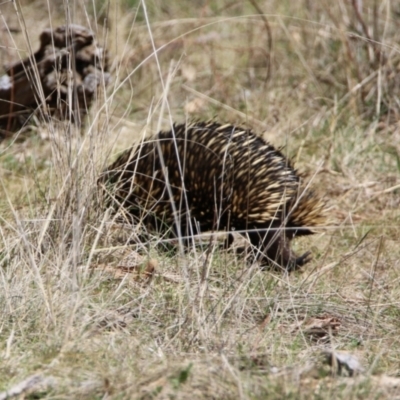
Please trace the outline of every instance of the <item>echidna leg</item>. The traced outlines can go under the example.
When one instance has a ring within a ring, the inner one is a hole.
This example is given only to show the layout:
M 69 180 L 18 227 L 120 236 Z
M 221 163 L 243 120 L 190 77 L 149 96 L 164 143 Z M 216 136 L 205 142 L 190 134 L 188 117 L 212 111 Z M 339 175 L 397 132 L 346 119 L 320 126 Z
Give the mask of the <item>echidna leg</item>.
M 300 256 L 297 256 L 292 250 L 290 246 L 291 240 L 285 237 L 281 237 L 278 241 L 278 248 L 277 252 L 272 254 L 276 254 L 275 260 L 278 264 L 289 272 L 296 270 L 300 268 L 304 265 L 311 260 L 311 253 L 312 252 L 308 251 Z M 270 257 L 270 256 L 267 250 L 267 256 Z
M 298 256 L 291 250 L 290 245 L 290 241 L 287 239 L 281 239 L 280 249 L 280 254 L 277 255 L 281 257 L 282 262 L 280 265 L 286 269 L 289 272 L 296 270 L 300 268 L 311 260 L 311 253 L 312 252 L 308 251 L 300 256 Z
M 261 254 L 257 257 L 261 262 L 263 264 L 269 264 L 278 265 L 285 270 L 289 272 L 298 269 L 309 261 L 311 253 L 307 252 L 300 256 L 297 256 L 291 249 L 290 244 L 290 240 L 282 234 L 276 234 L 276 229 L 273 233 L 271 229 L 271 232 L 267 232 L 262 239 L 260 234 L 256 232 L 252 232 L 249 236 L 252 245 L 260 249 Z
M 298 257 L 296 257 L 296 266 L 299 267 L 300 267 L 307 263 L 311 260 L 311 253 L 312 252 L 308 251 L 302 255 Z
M 231 233 L 227 233 L 226 239 L 225 239 L 224 243 L 224 247 L 225 249 L 229 249 L 232 245 L 234 241 L 234 237 Z
M 290 248 L 284 243 L 286 242 L 281 236 L 276 234 L 276 230 L 270 230 L 265 233 L 256 231 L 250 232 L 248 234 L 250 241 L 254 248 L 254 252 L 257 252 L 255 258 L 260 261 L 262 267 L 269 265 L 277 266 L 278 265 L 285 269 L 289 265 L 293 258 L 290 253 Z
M 296 269 L 296 262 L 295 264 L 296 257 L 291 250 L 289 241 L 282 235 L 277 236 L 279 237 L 274 237 L 264 242 L 263 248 L 268 260 L 274 262 L 278 265 L 285 270 L 290 271 Z

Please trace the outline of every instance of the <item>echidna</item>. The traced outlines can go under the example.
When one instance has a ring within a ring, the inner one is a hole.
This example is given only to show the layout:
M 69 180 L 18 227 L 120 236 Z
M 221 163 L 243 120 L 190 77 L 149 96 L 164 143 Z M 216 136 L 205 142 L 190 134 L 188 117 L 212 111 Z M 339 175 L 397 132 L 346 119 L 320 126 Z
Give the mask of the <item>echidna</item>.
M 177 124 L 169 131 L 160 133 L 121 154 L 105 172 L 101 181 L 106 183 L 106 187 L 112 201 L 131 215 L 153 229 L 172 228 L 175 233 L 187 237 L 200 232 L 225 230 L 230 231 L 235 230 L 247 236 L 252 244 L 258 248 L 258 258 L 291 270 L 301 266 L 309 260 L 309 251 L 298 258 L 290 249 L 289 242 L 296 236 L 312 234 L 314 227 L 322 225 L 325 219 L 324 215 L 325 203 L 301 183 L 301 177 L 282 153 L 249 129 L 227 124 L 223 125 L 216 122 L 197 122 L 189 124 Z

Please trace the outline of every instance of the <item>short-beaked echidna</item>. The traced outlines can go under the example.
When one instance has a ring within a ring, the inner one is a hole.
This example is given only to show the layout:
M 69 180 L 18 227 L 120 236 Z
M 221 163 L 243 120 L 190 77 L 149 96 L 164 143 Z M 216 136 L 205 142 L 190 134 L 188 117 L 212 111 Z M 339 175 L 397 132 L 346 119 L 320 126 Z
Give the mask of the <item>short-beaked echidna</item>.
M 258 257 L 290 270 L 300 266 L 309 260 L 309 251 L 298 258 L 290 249 L 290 240 L 296 236 L 312 234 L 314 228 L 323 224 L 325 220 L 325 203 L 301 182 L 301 177 L 282 153 L 250 130 L 234 125 L 224 125 L 214 122 L 196 122 L 189 124 L 174 125 L 170 131 L 161 132 L 122 153 L 113 164 L 108 167 L 101 180 L 114 204 L 122 208 L 137 220 L 154 229 L 172 228 L 175 233 L 187 237 L 200 232 L 225 230 L 230 231 L 234 230 L 246 235 L 258 251 Z

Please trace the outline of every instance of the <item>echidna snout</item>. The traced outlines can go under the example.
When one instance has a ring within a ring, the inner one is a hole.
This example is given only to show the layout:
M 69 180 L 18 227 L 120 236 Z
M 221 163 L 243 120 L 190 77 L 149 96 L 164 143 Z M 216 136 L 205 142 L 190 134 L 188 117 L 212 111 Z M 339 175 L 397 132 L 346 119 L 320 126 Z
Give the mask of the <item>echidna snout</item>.
M 134 220 L 143 222 L 149 229 L 163 231 L 171 228 L 174 233 L 189 237 L 193 234 L 207 231 L 234 230 L 242 232 L 259 251 L 259 259 L 264 262 L 270 262 L 291 270 L 303 265 L 310 260 L 310 252 L 298 257 L 290 250 L 290 241 L 296 236 L 312 234 L 314 228 L 323 225 L 325 218 L 325 203 L 309 189 L 305 194 L 300 177 L 287 158 L 278 150 L 248 129 L 232 125 L 222 125 L 215 122 L 197 122 L 190 124 L 174 125 L 170 131 L 161 132 L 124 152 L 104 172 L 102 179 L 113 205 L 132 216 Z

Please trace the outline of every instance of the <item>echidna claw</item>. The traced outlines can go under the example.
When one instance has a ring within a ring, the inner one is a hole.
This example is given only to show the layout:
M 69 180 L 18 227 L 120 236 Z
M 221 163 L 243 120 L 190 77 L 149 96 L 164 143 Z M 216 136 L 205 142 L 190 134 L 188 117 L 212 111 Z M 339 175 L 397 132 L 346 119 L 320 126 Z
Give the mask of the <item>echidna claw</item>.
M 311 260 L 311 253 L 312 252 L 308 251 L 307 252 L 300 256 L 296 258 L 296 266 L 299 267 L 303 266 Z

